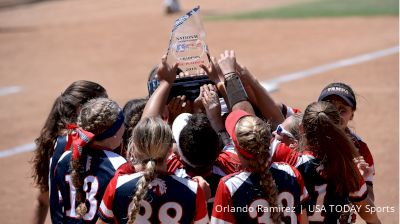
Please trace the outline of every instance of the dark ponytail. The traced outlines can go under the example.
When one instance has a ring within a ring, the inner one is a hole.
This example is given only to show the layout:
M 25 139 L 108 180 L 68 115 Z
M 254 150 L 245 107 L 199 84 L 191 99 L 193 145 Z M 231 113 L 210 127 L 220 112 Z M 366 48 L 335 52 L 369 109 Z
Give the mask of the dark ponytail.
M 339 125 L 340 116 L 335 106 L 327 102 L 319 102 L 310 104 L 305 110 L 302 122 L 305 134 L 306 142 L 310 150 L 315 152 L 320 159 L 322 159 L 323 173 L 327 178 L 330 181 L 335 184 L 337 193 L 342 194 L 356 191 L 360 189 L 360 184 L 359 179 L 361 178 L 359 172 L 352 159 L 359 155 L 358 154 L 353 144 Z

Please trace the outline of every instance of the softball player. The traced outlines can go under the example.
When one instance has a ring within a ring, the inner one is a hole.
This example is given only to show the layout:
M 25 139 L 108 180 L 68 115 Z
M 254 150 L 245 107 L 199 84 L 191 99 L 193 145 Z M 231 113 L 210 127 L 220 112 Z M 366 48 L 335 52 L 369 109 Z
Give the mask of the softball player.
M 65 146 L 67 141 L 66 136 L 66 127 L 68 123 L 76 123 L 78 108 L 80 107 L 90 99 L 98 97 L 107 97 L 106 90 L 100 85 L 91 81 L 79 80 L 81 81 L 76 81 L 69 85 L 65 90 L 54 102 L 52 108 L 42 129 L 39 136 L 35 141 L 37 147 L 34 152 L 33 161 L 33 174 L 32 176 L 36 185 L 39 189 L 36 201 L 35 200 L 33 223 L 40 224 L 44 224 L 49 206 L 49 177 L 52 178 L 53 172 L 49 172 L 49 165 L 51 171 L 54 171 L 55 164 L 51 162 L 51 157 L 57 160 L 65 150 Z
M 285 223 L 300 223 L 306 220 L 305 212 L 301 217 L 302 207 L 302 203 L 306 202 L 308 195 L 300 174 L 295 168 L 283 163 L 274 163 L 269 166 L 267 165 L 270 157 L 268 144 L 272 136 L 268 124 L 257 117 L 240 110 L 237 110 L 228 115 L 226 122 L 226 128 L 231 137 L 238 152 L 244 171 L 232 174 L 225 177 L 220 181 L 215 198 L 212 216 L 211 223 L 279 223 L 282 221 Z
M 159 118 L 143 118 L 134 129 L 129 149 L 133 154 L 135 159 L 132 164 L 137 172 L 132 174 L 118 176 L 113 179 L 108 186 L 100 206 L 99 213 L 101 219 L 97 223 L 107 223 L 113 221 L 117 223 L 208 223 L 209 219 L 207 214 L 205 198 L 199 184 L 193 181 L 168 174 L 166 167 L 166 160 L 172 146 L 172 134 L 168 125 Z
M 52 223 L 95 223 L 98 217 L 97 212 L 99 205 L 107 185 L 113 176 L 118 167 L 127 160 L 112 151 L 120 146 L 122 142 L 122 136 L 125 130 L 124 121 L 124 117 L 122 111 L 114 101 L 104 98 L 97 98 L 90 101 L 83 105 L 78 118 L 78 127 L 71 124 L 69 128 L 73 130 L 68 136 L 69 142 L 66 147 L 71 150 L 65 151 L 57 162 L 55 170 L 54 177 L 51 181 L 51 191 L 55 190 L 58 192 L 50 192 L 50 208 L 52 212 Z
M 373 199 L 373 176 L 375 175 L 374 162 L 372 155 L 366 143 L 348 127 L 348 123 L 354 118 L 354 112 L 356 111 L 357 105 L 355 95 L 351 87 L 343 83 L 329 83 L 322 91 L 317 101 L 326 101 L 331 103 L 335 105 L 340 114 L 341 120 L 341 126 L 352 140 L 359 153 L 362 157 L 362 159 L 356 158 L 362 171 L 364 179 L 367 184 L 369 192 L 369 196 Z
M 325 102 L 311 103 L 305 110 L 302 122 L 302 127 L 307 144 L 302 152 L 296 152 L 283 144 L 279 144 L 279 147 L 273 147 L 272 151 L 276 156 L 279 161 L 288 161 L 296 166 L 301 173 L 304 179 L 306 187 L 310 195 L 310 200 L 307 206 L 306 205 L 308 217 L 310 223 L 351 223 L 355 222 L 353 213 L 344 212 L 343 208 L 354 205 L 359 206 L 358 213 L 367 223 L 380 223 L 380 222 L 375 212 L 368 208 L 374 207 L 374 203 L 367 195 L 367 187 L 356 166 L 353 161 L 358 155 L 353 143 L 349 139 L 343 130 L 340 126 L 340 115 L 336 109 L 332 104 Z
M 177 144 L 177 153 L 173 153 L 168 159 L 168 171 L 171 172 L 180 177 L 187 178 L 191 178 L 195 176 L 201 176 L 209 183 L 211 192 L 207 207 L 210 215 L 211 214 L 215 193 L 220 179 L 228 174 L 239 171 L 240 167 L 240 162 L 236 153 L 233 149 L 232 145 L 222 146 L 218 135 L 211 126 L 210 122 L 204 114 L 193 114 L 183 113 L 176 118 L 172 126 L 173 133 L 175 141 Z

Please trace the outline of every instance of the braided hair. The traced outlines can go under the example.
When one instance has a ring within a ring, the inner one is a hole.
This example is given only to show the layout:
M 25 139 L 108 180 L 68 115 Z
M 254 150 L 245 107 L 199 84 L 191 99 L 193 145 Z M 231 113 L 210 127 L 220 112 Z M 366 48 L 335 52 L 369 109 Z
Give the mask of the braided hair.
M 137 214 L 140 208 L 140 203 L 146 196 L 150 183 L 156 176 L 156 167 L 162 165 L 165 161 L 169 151 L 172 146 L 172 132 L 169 126 L 160 118 L 143 118 L 136 126 L 133 131 L 127 150 L 133 152 L 135 159 L 132 163 L 140 163 L 144 168 L 143 175 L 139 180 L 136 187 L 131 204 L 129 206 L 129 216 L 128 223 L 130 224 L 134 223 Z
M 125 117 L 125 121 L 126 129 L 123 136 L 123 140 L 124 146 L 128 147 L 129 140 L 132 134 L 133 130 L 139 121 L 143 113 L 144 108 L 148 100 L 149 99 L 142 98 L 140 99 L 133 99 L 128 101 L 123 108 L 123 110 Z
M 47 192 L 49 187 L 48 183 L 49 165 L 51 156 L 52 156 L 57 136 L 65 134 L 67 124 L 72 123 L 76 123 L 77 119 L 78 108 L 91 99 L 99 97 L 108 97 L 105 88 L 94 82 L 81 80 L 74 82 L 70 85 L 67 88 L 61 95 L 57 97 L 53 104 L 52 108 L 41 131 L 39 137 L 35 138 L 36 148 L 32 159 L 33 167 L 32 177 L 36 185 L 39 187 L 41 192 Z
M 270 156 L 269 147 L 269 143 L 272 137 L 272 136 L 269 124 L 265 122 L 259 118 L 255 116 L 246 116 L 241 118 L 236 125 L 235 130 L 236 136 L 240 147 L 245 150 L 252 155 L 254 155 L 255 160 L 248 160 L 249 166 L 253 169 L 260 174 L 260 185 L 262 189 L 266 195 L 266 199 L 271 207 L 278 207 L 277 196 L 278 198 L 278 191 L 269 168 L 269 162 Z M 271 213 L 272 219 L 274 223 L 280 223 L 281 217 L 281 213 L 274 209 Z
M 78 117 L 78 126 L 79 126 L 86 131 L 93 133 L 95 135 L 102 133 L 113 125 L 117 119 L 120 109 L 117 103 L 109 99 L 105 98 L 98 98 L 96 99 L 92 99 L 82 106 L 82 108 Z M 87 147 L 83 147 L 82 152 L 80 152 L 78 159 L 71 159 L 70 166 L 71 164 L 71 179 L 72 183 L 76 189 L 76 201 L 78 205 L 76 212 L 81 219 L 87 212 L 87 208 L 85 202 L 85 193 L 83 189 L 84 180 L 85 176 L 85 167 L 88 151 Z

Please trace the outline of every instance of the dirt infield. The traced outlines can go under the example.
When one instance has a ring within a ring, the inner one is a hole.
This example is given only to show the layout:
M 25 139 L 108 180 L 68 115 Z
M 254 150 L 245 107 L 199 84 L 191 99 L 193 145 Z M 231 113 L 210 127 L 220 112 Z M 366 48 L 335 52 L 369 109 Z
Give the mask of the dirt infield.
M 0 97 L 0 121 L 3 127 L 0 131 L 0 151 L 16 146 L 33 142 L 44 122 L 53 101 L 72 81 L 86 79 L 98 82 L 107 88 L 110 97 L 122 105 L 129 99 L 144 96 L 148 93 L 145 85 L 148 73 L 166 50 L 170 29 L 176 17 L 163 15 L 161 1 L 143 1 L 138 6 L 136 1 L 71 0 L 67 1 L 52 1 L 0 10 L 0 87 L 20 85 L 23 89 L 20 93 Z M 207 40 L 211 53 L 217 55 L 225 49 L 235 49 L 240 62 L 247 65 L 260 80 L 266 80 L 285 74 L 318 66 L 342 59 L 380 50 L 398 45 L 398 17 L 354 17 L 350 18 L 330 18 L 295 20 L 221 21 L 205 21 Z M 376 164 L 375 189 L 376 204 L 380 207 L 395 206 L 395 213 L 379 212 L 382 223 L 398 223 L 399 174 L 398 169 L 399 146 L 398 115 L 399 54 L 395 54 L 368 62 L 327 72 L 320 75 L 299 80 L 280 85 L 278 91 L 272 94 L 275 100 L 304 109 L 307 104 L 316 100 L 321 89 L 329 82 L 342 81 L 352 85 L 358 96 L 358 108 L 352 125 L 370 146 Z M 3 218 L 1 223 L 27 223 L 31 215 L 35 189 L 32 185 L 29 160 L 33 153 L 24 153 L 6 158 L 0 158 L 0 214 Z M 274 6 L 295 1 L 253 0 L 251 4 L 243 0 L 234 1 L 220 0 L 214 1 L 184 1 L 183 6 L 186 11 L 196 4 L 202 5 L 203 14 L 212 15 L 218 13 L 253 9 L 263 6 Z

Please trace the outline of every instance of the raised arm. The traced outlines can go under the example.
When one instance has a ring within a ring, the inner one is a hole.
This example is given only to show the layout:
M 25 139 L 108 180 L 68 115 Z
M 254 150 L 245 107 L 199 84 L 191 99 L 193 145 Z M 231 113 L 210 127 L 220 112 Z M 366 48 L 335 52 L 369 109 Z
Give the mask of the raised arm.
M 224 74 L 225 80 L 225 86 L 231 111 L 239 109 L 246 111 L 251 114 L 255 114 L 252 106 L 248 100 L 248 97 L 236 70 L 236 59 L 235 54 L 233 50 L 229 51 L 226 50 L 221 56 L 219 60 L 218 59 L 218 64 L 221 70 L 222 74 Z
M 167 63 L 166 59 L 166 55 L 164 55 L 161 60 L 161 64 L 158 67 L 157 75 L 159 80 L 160 80 L 160 84 L 149 99 L 144 109 L 141 119 L 148 117 L 156 117 L 161 115 L 167 103 L 169 93 L 172 87 L 173 82 L 175 81 L 176 77 L 177 63 L 172 67 Z
M 222 96 L 227 105 L 228 108 L 230 108 L 229 104 L 228 99 L 227 93 L 225 87 L 225 78 L 219 66 L 216 58 L 215 57 L 211 57 L 211 62 L 208 67 L 201 65 L 200 67 L 204 68 L 203 69 L 207 74 L 209 78 L 214 84 L 216 87 L 218 91 Z
M 272 124 L 275 127 L 284 121 L 284 118 L 279 108 L 274 101 L 270 96 L 268 92 L 261 84 L 254 75 L 252 75 L 246 67 L 242 65 L 238 64 L 237 67 L 239 71 L 239 75 L 242 82 L 247 92 L 253 94 L 248 94 L 250 102 L 259 109 L 262 114 L 264 118 L 268 119 Z

